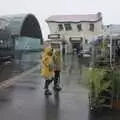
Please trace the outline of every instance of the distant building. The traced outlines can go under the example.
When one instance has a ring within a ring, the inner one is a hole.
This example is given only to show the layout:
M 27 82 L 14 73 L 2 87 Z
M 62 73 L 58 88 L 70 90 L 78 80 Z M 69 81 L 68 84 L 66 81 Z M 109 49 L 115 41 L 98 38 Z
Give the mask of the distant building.
M 46 21 L 48 25 L 50 30 L 50 34 L 60 34 L 60 37 L 61 39 L 66 41 L 67 43 L 66 48 L 67 52 L 71 52 L 72 49 L 76 48 L 80 48 L 81 45 L 85 50 L 88 46 L 88 44 L 93 38 L 95 36 L 101 35 L 103 32 L 102 15 L 100 12 L 96 14 L 76 15 L 54 15 L 50 17 L 47 18 Z
M 111 39 L 112 39 L 112 44 L 113 48 L 112 48 L 114 52 L 118 45 L 120 48 L 120 24 L 111 24 L 109 25 L 104 26 L 104 37 L 108 39 L 109 39 L 109 44 Z
M 105 36 L 109 35 L 116 36 L 120 35 L 120 24 L 112 24 L 108 25 L 105 25 L 104 28 L 104 35 L 107 35 Z

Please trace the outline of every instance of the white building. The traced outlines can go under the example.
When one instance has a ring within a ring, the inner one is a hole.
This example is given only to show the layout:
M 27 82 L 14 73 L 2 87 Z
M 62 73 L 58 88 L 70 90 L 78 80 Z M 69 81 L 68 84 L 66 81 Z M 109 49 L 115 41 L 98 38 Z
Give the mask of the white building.
M 80 15 L 54 15 L 50 17 L 47 18 L 46 21 L 48 25 L 50 30 L 50 34 L 60 34 L 61 38 L 61 39 L 66 40 L 66 41 L 68 44 L 66 47 L 67 51 L 70 52 L 71 52 L 72 48 L 80 48 L 81 45 L 84 48 L 82 49 L 86 49 L 87 46 L 88 48 L 88 43 L 92 40 L 94 36 L 97 36 L 103 34 L 103 29 L 102 18 L 102 14 L 100 12 L 96 14 Z

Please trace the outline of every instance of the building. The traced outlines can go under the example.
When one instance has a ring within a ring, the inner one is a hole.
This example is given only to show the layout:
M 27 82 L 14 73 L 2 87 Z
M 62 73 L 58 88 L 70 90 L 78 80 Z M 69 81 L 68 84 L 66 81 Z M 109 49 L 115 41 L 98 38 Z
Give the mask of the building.
M 106 25 L 104 26 L 104 38 L 109 39 L 109 43 L 112 44 L 114 49 L 118 46 L 120 46 L 120 25 L 119 24 L 110 24 L 110 25 Z M 112 41 L 110 42 L 110 41 Z M 113 42 L 111 43 L 111 42 Z
M 66 40 L 67 43 L 66 48 L 67 52 L 71 52 L 72 49 L 77 48 L 83 47 L 83 49 L 86 49 L 88 47 L 88 43 L 94 38 L 92 37 L 100 35 L 103 33 L 102 15 L 100 12 L 96 14 L 80 15 L 54 15 L 52 16 L 47 18 L 46 21 L 48 25 L 50 30 L 50 34 L 60 34 L 60 36 L 62 40 Z
M 105 36 L 110 35 L 115 36 L 120 35 L 120 25 L 118 24 L 111 24 L 109 25 L 105 25 L 104 28 L 104 35 L 107 35 Z
M 14 15 L 0 16 L 0 58 L 3 57 L 10 56 L 8 55 L 16 57 L 16 59 L 19 59 L 18 55 L 26 56 L 25 53 L 26 52 L 33 52 L 35 53 L 30 53 L 36 55 L 35 51 L 36 52 L 38 52 L 38 56 L 40 56 L 40 51 L 43 41 L 42 33 L 41 30 L 40 25 L 36 17 L 32 14 L 17 14 L 19 15 Z M 22 58 L 25 60 L 26 58 L 27 57 Z M 35 57 L 32 58 L 35 59 Z M 22 55 L 23 54 L 25 55 Z
M 104 34 L 101 36 L 96 36 L 94 40 L 93 39 L 92 44 L 95 46 L 93 47 L 92 45 L 93 50 L 94 48 L 98 48 L 97 49 L 100 55 L 100 53 L 101 47 L 103 48 L 105 47 L 106 49 L 107 55 L 105 56 L 109 58 L 107 59 L 115 59 L 116 55 L 116 49 L 118 49 L 118 45 L 120 48 L 120 25 L 118 24 L 112 24 L 108 25 L 105 25 L 104 28 Z M 103 45 L 105 46 L 101 46 L 102 45 Z

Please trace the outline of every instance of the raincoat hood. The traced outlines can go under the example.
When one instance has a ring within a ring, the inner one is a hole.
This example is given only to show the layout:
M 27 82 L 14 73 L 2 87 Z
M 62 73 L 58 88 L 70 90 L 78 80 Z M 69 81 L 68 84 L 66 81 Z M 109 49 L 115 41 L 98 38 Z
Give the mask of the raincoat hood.
M 47 54 L 52 53 L 53 49 L 52 51 L 52 48 L 48 47 L 50 48 L 45 48 L 44 50 L 44 54 Z

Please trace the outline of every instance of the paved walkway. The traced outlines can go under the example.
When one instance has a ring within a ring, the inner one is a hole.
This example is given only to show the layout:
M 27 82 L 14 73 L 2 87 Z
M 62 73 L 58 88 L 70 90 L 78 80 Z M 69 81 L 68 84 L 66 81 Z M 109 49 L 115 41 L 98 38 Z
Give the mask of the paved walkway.
M 68 56 L 65 61 L 65 66 L 66 66 L 64 70 L 61 74 L 61 85 L 63 89 L 59 94 L 60 95 L 53 93 L 53 95 L 47 98 L 44 95 L 43 87 L 44 81 L 40 76 L 39 73 L 39 66 L 22 74 L 22 76 L 19 76 L 13 79 L 11 79 L 12 83 L 12 85 L 8 83 L 7 84 L 7 88 L 5 89 L 1 88 L 0 91 L 0 119 L 3 120 L 107 120 L 108 118 L 96 118 L 90 117 L 88 107 L 88 91 L 83 86 L 82 88 L 80 77 L 81 79 L 81 74 L 80 76 L 81 71 L 79 62 L 77 58 Z M 52 89 L 52 84 L 51 86 L 51 91 Z M 113 120 L 112 119 L 109 118 L 109 119 L 109 120 Z M 117 120 L 119 119 L 114 119 Z

